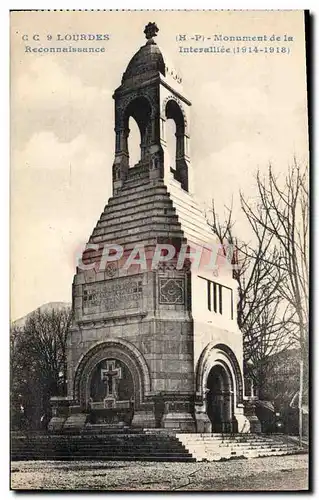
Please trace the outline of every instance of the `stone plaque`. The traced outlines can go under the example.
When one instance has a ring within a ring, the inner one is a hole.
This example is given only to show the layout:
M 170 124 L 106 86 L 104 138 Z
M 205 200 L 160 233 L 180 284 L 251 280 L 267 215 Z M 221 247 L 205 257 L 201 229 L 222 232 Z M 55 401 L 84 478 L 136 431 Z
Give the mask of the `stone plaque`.
M 159 301 L 161 304 L 182 305 L 185 303 L 185 287 L 183 278 L 160 278 L 159 283 Z
M 136 277 L 125 277 L 110 281 L 88 284 L 83 286 L 83 310 L 84 314 L 89 314 L 106 311 L 112 311 L 128 309 L 137 309 L 141 307 L 142 303 L 142 278 L 134 276 Z

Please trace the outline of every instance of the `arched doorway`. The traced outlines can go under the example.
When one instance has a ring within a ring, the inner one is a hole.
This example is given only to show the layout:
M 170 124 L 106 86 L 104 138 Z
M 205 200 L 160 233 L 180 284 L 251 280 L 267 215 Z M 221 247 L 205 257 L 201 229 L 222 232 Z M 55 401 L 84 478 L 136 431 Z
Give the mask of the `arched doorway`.
M 235 432 L 234 425 L 234 396 L 232 378 L 226 367 L 221 364 L 217 364 L 212 367 L 207 378 L 206 391 L 206 412 L 212 424 L 212 432 L 220 433 Z
M 210 342 L 203 350 L 199 358 L 196 373 L 196 394 L 198 399 L 195 408 L 195 417 L 199 423 L 205 418 L 210 431 L 217 432 L 238 432 L 238 418 L 242 419 L 243 411 L 243 380 L 242 371 L 237 356 L 230 347 L 225 344 Z

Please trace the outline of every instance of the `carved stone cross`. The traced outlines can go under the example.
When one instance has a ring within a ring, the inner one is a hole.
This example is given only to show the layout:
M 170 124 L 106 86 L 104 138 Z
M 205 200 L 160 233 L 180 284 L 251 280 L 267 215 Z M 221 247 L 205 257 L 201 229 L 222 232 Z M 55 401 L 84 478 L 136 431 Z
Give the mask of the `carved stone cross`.
M 116 360 L 106 360 L 106 369 L 101 369 L 101 378 L 106 384 L 106 397 L 112 397 L 116 400 L 118 396 L 117 391 L 117 381 L 122 378 L 122 373 L 121 368 L 116 368 Z

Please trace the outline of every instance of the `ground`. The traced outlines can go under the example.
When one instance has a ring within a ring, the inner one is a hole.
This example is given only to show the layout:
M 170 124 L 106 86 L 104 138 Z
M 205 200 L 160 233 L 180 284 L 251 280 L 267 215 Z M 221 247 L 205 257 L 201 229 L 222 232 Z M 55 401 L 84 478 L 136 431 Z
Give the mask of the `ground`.
M 185 490 L 206 491 L 238 490 L 243 491 L 248 490 L 271 491 L 308 490 L 308 455 L 303 455 L 284 456 L 233 460 L 225 462 L 198 463 L 118 462 L 80 461 L 68 462 L 34 461 L 12 462 L 11 469 L 11 489 L 70 490 L 156 490 L 181 491 Z

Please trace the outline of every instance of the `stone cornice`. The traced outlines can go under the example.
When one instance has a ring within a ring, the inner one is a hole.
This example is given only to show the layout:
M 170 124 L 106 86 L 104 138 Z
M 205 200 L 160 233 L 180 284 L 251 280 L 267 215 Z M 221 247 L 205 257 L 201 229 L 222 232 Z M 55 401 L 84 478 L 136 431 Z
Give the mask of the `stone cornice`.
M 115 320 L 124 320 L 128 319 L 145 317 L 148 313 L 145 311 L 139 311 L 141 312 L 128 313 L 120 315 L 119 314 L 113 315 L 108 314 L 108 317 L 89 319 L 83 319 L 78 321 L 77 323 L 80 327 L 83 326 L 89 327 L 91 324 L 93 328 L 94 327 L 98 324 L 101 328 L 104 324 L 106 324 Z

